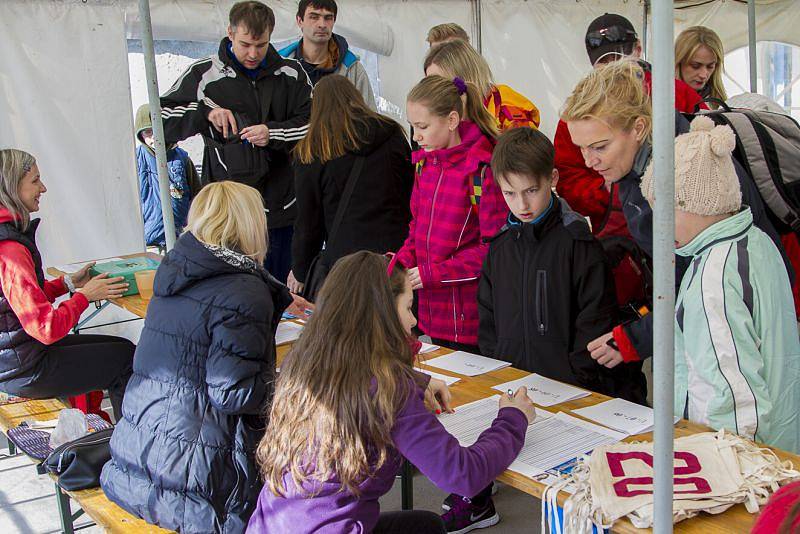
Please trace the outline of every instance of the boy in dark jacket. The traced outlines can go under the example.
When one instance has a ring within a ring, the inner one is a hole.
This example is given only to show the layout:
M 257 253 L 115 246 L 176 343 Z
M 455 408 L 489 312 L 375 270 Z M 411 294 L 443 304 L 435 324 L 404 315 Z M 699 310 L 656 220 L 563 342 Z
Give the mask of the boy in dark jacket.
M 500 137 L 492 158 L 492 170 L 511 212 L 503 229 L 492 239 L 479 284 L 479 342 L 482 354 L 511 362 L 515 367 L 605 394 L 644 404 L 647 387 L 639 365 L 608 370 L 591 359 L 586 348 L 587 343 L 608 330 L 614 323 L 617 309 L 613 279 L 602 248 L 593 236 L 586 221 L 552 192 L 559 173 L 554 168 L 554 147 L 546 136 L 537 130 L 522 128 L 506 132 Z

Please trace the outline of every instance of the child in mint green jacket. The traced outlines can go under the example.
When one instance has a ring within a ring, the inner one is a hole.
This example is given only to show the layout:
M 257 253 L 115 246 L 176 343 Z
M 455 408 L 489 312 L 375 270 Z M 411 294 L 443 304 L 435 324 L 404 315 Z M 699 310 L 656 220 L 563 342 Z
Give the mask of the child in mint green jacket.
M 780 254 L 768 236 L 754 226 L 750 209 L 742 204 L 739 185 L 731 159 L 736 136 L 728 126 L 715 126 L 711 119 L 701 116 L 693 120 L 690 132 L 675 139 L 675 234 L 677 254 L 692 258 L 691 265 L 683 279 L 676 302 L 675 325 L 675 414 L 716 429 L 724 428 L 745 437 L 796 453 L 800 451 L 800 344 L 789 279 Z M 652 164 L 642 179 L 642 192 L 652 206 L 654 195 Z

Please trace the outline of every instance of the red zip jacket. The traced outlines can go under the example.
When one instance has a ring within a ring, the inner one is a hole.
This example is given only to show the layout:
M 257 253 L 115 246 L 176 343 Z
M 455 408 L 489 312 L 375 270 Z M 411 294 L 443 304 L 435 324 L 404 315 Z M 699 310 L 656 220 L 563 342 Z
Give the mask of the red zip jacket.
M 52 304 L 56 298 L 68 292 L 62 277 L 54 280 L 45 281 L 43 287 L 39 286 L 36 277 L 33 259 L 29 251 L 19 243 L 7 240 L 0 242 L 0 287 L 10 306 L 26 333 L 43 344 L 50 345 L 66 336 L 77 323 L 82 313 L 88 306 L 88 301 L 83 294 L 77 293 L 56 308 Z M 12 222 L 14 218 L 6 208 L 0 206 L 0 223 Z
M 428 152 L 420 151 L 413 152 L 412 161 L 420 165 L 412 192 L 411 203 L 412 218 L 407 239 L 397 255 L 400 262 L 407 268 L 418 267 L 423 286 L 419 293 L 418 325 L 429 336 L 459 343 L 478 345 L 477 287 L 483 261 L 488 250 L 487 240 L 496 234 L 505 222 L 508 210 L 499 188 L 494 181 L 489 166 L 494 145 L 474 123 L 465 121 L 458 127 L 462 142 L 456 147 Z M 479 208 L 472 206 L 473 179 L 486 165 Z

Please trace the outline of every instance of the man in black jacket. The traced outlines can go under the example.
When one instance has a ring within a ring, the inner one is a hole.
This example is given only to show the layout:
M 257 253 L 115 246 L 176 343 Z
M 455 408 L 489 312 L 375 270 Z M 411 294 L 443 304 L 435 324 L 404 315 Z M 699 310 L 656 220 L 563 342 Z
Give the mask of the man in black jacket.
M 613 278 L 601 245 L 592 235 L 585 219 L 573 211 L 551 191 L 558 174 L 554 167 L 554 149 L 547 137 L 537 130 L 522 128 L 508 131 L 501 136 L 492 158 L 492 172 L 511 211 L 508 222 L 491 243 L 479 284 L 479 342 L 482 354 L 511 362 L 516 367 L 613 396 L 644 404 L 647 388 L 639 364 L 608 370 L 592 360 L 586 344 L 615 325 L 617 308 Z
M 246 1 L 235 4 L 230 11 L 228 33 L 222 40 L 217 54 L 194 63 L 161 98 L 162 112 L 167 145 L 200 133 L 204 139 L 203 182 L 230 180 L 253 186 L 263 194 L 269 227 L 270 250 L 265 266 L 280 281 L 285 282 L 290 268 L 292 231 L 296 213 L 290 153 L 296 142 L 307 134 L 312 87 L 304 71 L 296 60 L 282 58 L 269 42 L 275 23 L 274 12 L 260 1 Z

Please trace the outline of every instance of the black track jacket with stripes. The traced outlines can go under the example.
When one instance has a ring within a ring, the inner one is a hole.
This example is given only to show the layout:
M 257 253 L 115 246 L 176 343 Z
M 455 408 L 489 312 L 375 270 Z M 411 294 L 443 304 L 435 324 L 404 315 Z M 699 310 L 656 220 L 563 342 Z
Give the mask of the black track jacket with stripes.
M 262 193 L 267 211 L 268 223 L 271 229 L 292 226 L 296 215 L 295 198 L 290 153 L 296 142 L 306 135 L 310 115 L 312 87 L 305 72 L 296 60 L 282 58 L 270 44 L 265 60 L 266 64 L 255 79 L 251 79 L 229 56 L 227 51 L 230 40 L 226 37 L 221 41 L 218 53 L 193 63 L 161 98 L 162 117 L 167 145 L 200 133 L 204 139 L 203 182 L 230 180 L 253 186 Z M 271 130 L 267 147 L 258 147 L 235 138 L 226 141 L 207 119 L 209 112 L 218 106 L 234 112 L 238 128 L 264 123 Z

